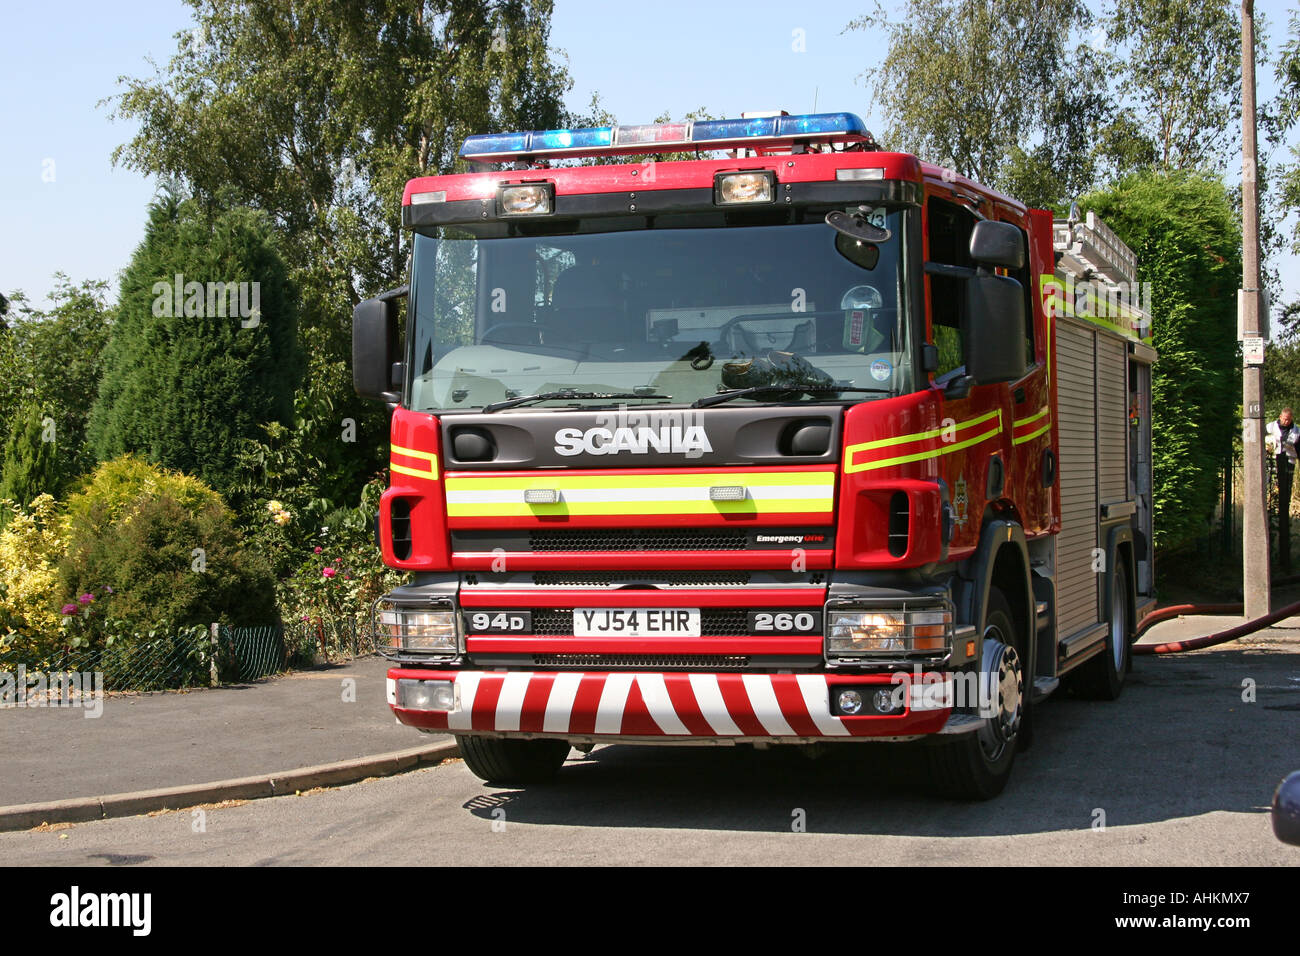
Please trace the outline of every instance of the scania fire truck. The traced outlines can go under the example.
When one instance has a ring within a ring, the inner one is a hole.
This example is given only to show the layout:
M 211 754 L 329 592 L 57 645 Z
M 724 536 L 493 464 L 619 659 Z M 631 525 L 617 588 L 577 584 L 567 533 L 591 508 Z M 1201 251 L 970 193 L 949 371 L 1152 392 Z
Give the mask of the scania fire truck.
M 907 742 L 924 750 L 937 787 L 960 798 L 990 798 L 1003 788 L 1041 700 L 1065 683 L 1096 698 L 1115 698 L 1124 684 L 1137 615 L 1152 601 L 1149 318 L 1137 299 L 1134 255 L 1094 216 L 1059 219 L 910 155 L 882 151 L 856 115 L 763 113 L 727 120 L 470 136 L 460 153 L 473 172 L 411 179 L 402 200 L 403 226 L 413 232 L 409 285 L 358 304 L 353 316 L 355 389 L 391 406 L 391 475 L 376 525 L 385 564 L 412 574 L 373 608 L 377 638 L 391 660 L 387 700 L 402 724 L 455 735 L 469 769 L 488 781 L 527 783 L 555 774 L 572 752 L 608 743 L 825 747 Z

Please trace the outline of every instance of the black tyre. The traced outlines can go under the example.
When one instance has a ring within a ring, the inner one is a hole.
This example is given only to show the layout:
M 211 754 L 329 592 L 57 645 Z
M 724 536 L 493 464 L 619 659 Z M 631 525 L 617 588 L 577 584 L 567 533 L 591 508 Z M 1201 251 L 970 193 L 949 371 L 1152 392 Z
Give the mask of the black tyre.
M 1111 597 L 1110 604 L 1111 610 L 1104 650 L 1080 666 L 1070 679 L 1071 687 L 1080 697 L 1098 700 L 1114 700 L 1120 696 L 1131 664 L 1130 648 L 1131 638 L 1130 613 L 1130 599 L 1126 566 L 1121 559 L 1110 578 Z
M 983 640 L 982 680 L 987 682 L 992 710 L 978 730 L 936 743 L 926 749 L 932 788 L 940 795 L 963 800 L 988 800 L 1001 793 L 1010 777 L 1027 700 L 1024 647 L 1024 639 L 1017 633 L 1007 598 L 999 590 L 990 590 Z
M 566 760 L 570 751 L 569 742 L 561 740 L 527 740 L 492 738 L 472 736 L 457 736 L 456 740 L 466 765 L 475 775 L 488 782 L 512 784 L 521 784 L 542 782 L 553 777 Z

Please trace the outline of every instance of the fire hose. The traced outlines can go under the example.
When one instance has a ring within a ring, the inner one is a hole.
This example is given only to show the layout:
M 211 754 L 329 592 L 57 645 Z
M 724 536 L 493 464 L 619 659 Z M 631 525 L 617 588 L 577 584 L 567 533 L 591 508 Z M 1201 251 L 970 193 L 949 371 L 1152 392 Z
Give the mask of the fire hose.
M 1235 640 L 1270 626 L 1289 617 L 1300 614 L 1300 601 L 1286 606 L 1272 613 L 1215 633 L 1185 640 L 1151 645 L 1134 644 L 1130 650 L 1135 655 L 1169 654 L 1209 647 Z M 1235 615 L 1244 612 L 1242 603 L 1201 605 L 1183 604 L 1157 609 L 1144 616 L 1137 626 L 1137 638 L 1156 623 L 1180 616 L 1227 614 Z M 1294 583 L 1300 576 L 1293 576 L 1275 581 L 1275 585 Z

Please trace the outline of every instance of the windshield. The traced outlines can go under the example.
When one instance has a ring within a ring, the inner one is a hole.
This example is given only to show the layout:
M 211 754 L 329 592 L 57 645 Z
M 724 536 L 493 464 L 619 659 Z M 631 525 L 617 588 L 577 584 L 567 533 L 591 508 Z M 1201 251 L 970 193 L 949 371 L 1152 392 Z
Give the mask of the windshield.
M 740 401 L 783 402 L 837 399 L 863 400 L 912 391 L 910 336 L 900 250 L 905 248 L 904 213 L 879 208 L 868 215 L 893 235 L 875 245 L 846 238 L 824 223 L 643 229 L 585 234 L 478 238 L 459 226 L 415 238 L 412 266 L 408 406 L 423 411 L 470 410 L 521 397 L 573 392 L 533 402 L 539 407 L 596 406 L 614 396 L 644 396 L 630 404 L 687 404 L 722 391 L 754 388 Z

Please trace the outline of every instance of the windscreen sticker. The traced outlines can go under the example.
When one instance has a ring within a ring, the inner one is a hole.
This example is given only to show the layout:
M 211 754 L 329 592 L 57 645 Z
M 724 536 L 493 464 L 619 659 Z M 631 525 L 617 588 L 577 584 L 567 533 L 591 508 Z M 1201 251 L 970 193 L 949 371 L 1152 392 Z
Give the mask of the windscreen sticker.
M 849 346 L 861 346 L 865 339 L 865 320 L 863 311 L 859 310 L 852 310 L 850 316 L 850 325 L 846 345 Z
M 885 360 L 876 360 L 871 363 L 870 369 L 870 373 L 873 379 L 879 382 L 885 382 L 891 377 L 893 370 L 892 364 Z

